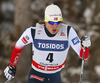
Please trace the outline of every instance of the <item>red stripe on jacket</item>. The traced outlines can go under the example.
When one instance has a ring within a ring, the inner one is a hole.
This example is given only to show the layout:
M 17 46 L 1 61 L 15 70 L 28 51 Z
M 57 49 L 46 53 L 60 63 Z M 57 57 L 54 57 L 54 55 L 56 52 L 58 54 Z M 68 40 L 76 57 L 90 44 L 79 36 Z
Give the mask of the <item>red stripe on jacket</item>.
M 9 64 L 12 66 L 16 66 L 19 56 L 23 48 L 24 47 L 18 48 L 16 45 L 13 50 L 11 58 Z

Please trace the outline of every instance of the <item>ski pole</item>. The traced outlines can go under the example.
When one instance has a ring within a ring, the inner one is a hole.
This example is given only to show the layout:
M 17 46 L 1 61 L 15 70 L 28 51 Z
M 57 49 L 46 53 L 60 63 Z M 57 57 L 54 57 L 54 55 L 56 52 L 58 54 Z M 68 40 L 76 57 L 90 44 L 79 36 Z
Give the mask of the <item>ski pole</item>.
M 7 83 L 11 80 L 6 80 L 5 83 Z
M 83 71 L 84 67 L 83 69 L 84 65 L 84 61 L 85 51 L 85 47 L 83 50 L 83 56 L 81 68 L 80 80 L 80 83 L 82 83 L 83 73 Z

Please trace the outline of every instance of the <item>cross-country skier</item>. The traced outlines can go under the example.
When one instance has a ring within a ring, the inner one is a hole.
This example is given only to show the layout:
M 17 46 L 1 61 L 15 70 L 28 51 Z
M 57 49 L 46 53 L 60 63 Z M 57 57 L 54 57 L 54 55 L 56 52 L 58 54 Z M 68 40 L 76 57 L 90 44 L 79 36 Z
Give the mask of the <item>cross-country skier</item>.
M 77 34 L 73 28 L 72 27 L 65 24 L 63 24 L 63 19 L 62 14 L 60 8 L 56 5 L 52 4 L 48 6 L 47 6 L 45 10 L 45 20 L 38 23 L 37 23 L 35 27 L 31 27 L 25 30 L 25 31 L 21 36 L 15 45 L 14 49 L 13 50 L 11 58 L 9 64 L 5 69 L 4 72 L 7 79 L 10 80 L 13 78 L 14 78 L 16 71 L 16 65 L 20 54 L 24 46 L 30 43 L 32 43 L 33 47 L 34 54 L 32 58 L 32 67 L 30 71 L 28 79 L 28 83 L 61 83 L 61 78 L 60 74 L 63 67 L 64 69 L 65 62 L 67 55 L 68 51 L 70 47 L 71 46 L 81 59 L 82 57 L 83 59 L 83 48 L 87 48 L 85 50 L 85 60 L 88 59 L 89 55 L 89 51 L 88 47 L 90 47 L 91 43 L 90 38 L 89 36 L 85 36 L 84 35 L 85 39 L 81 41 L 77 35 Z

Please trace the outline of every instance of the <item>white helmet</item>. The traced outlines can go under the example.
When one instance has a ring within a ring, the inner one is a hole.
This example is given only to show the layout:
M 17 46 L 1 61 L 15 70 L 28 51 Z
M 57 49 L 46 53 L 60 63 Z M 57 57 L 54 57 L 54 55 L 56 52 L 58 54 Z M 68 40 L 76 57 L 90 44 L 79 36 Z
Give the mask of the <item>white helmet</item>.
M 63 21 L 62 14 L 60 8 L 56 5 L 52 4 L 48 6 L 47 6 L 45 10 L 45 20 L 46 22 L 51 21 L 58 22 L 59 21 Z

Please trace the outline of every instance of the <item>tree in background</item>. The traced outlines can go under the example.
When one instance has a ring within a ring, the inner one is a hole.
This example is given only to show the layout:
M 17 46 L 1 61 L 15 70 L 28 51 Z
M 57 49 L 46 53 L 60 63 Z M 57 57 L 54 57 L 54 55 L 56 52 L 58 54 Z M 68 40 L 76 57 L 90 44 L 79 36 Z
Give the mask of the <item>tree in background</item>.
M 15 20 L 14 21 L 15 25 L 14 34 L 13 32 L 15 40 L 17 41 L 18 39 L 26 28 L 30 27 L 32 24 L 32 20 L 31 13 L 32 15 L 30 7 L 31 5 L 31 0 L 15 0 Z M 31 66 L 31 46 L 29 45 L 25 47 L 24 46 L 23 52 L 22 50 L 21 56 L 20 56 L 18 61 L 17 70 L 16 74 L 15 79 L 12 80 L 13 83 L 19 83 L 17 82 L 23 83 L 27 83 L 28 73 L 29 70 Z

